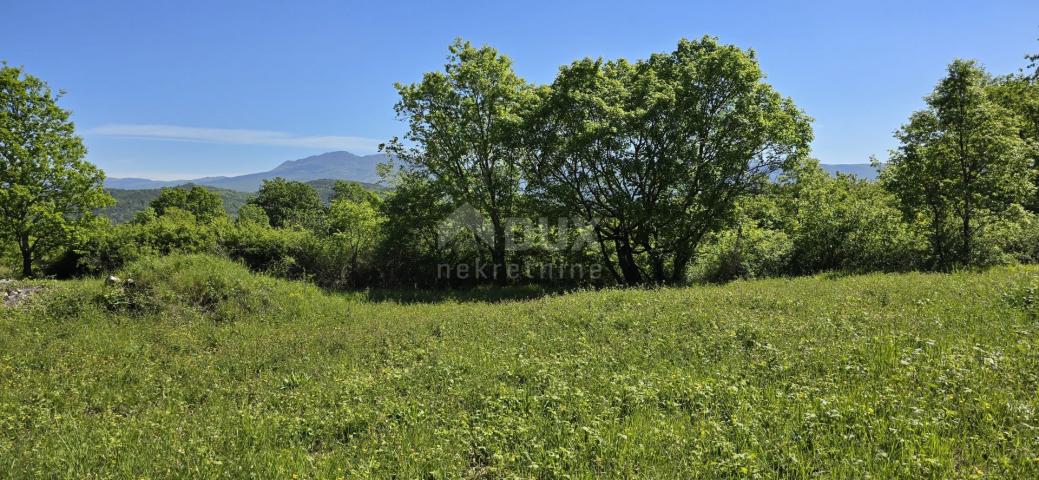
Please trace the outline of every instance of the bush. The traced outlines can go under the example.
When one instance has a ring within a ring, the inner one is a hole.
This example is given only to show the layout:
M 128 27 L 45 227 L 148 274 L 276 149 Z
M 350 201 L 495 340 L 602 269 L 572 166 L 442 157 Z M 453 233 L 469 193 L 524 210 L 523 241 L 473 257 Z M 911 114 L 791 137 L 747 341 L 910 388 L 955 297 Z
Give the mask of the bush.
M 229 320 L 271 308 L 278 296 L 272 293 L 275 287 L 274 281 L 268 277 L 253 275 L 245 266 L 217 257 L 205 255 L 173 255 L 162 257 L 148 257 L 134 262 L 116 274 L 122 281 L 106 286 L 98 298 L 100 303 L 111 310 L 130 312 L 147 312 L 166 309 L 179 310 L 188 309 L 217 321 Z
M 741 228 L 725 230 L 717 234 L 700 250 L 699 259 L 694 265 L 690 277 L 696 281 L 709 282 L 722 282 L 740 278 L 758 278 L 783 275 L 787 270 L 793 248 L 793 244 L 787 234 L 781 231 L 764 228 L 751 224 Z
M 303 274 L 303 270 L 296 260 L 303 252 L 303 245 L 313 233 L 307 231 L 287 229 L 275 229 L 258 223 L 240 222 L 235 228 L 228 229 L 220 241 L 224 253 L 232 259 L 241 261 L 251 269 L 289 278 L 300 278 Z
M 974 258 L 981 265 L 989 265 L 1027 263 L 1034 263 L 1039 262 L 1039 217 L 1035 214 L 1018 205 L 1012 205 L 1006 212 L 988 222 L 988 226 L 979 232 Z
M 903 271 L 918 267 L 922 263 L 923 241 L 897 208 L 895 198 L 878 184 L 843 175 L 832 177 L 815 165 L 808 165 L 790 177 L 794 182 L 781 185 L 779 195 L 785 218 L 784 228 L 793 242 L 790 274 L 807 274 L 833 270 L 863 272 L 870 271 Z
M 79 274 L 95 274 L 114 271 L 135 260 L 150 255 L 168 255 L 178 253 L 217 253 L 219 232 L 230 225 L 224 220 L 219 220 L 207 225 L 199 225 L 192 214 L 176 208 L 169 208 L 163 215 L 153 218 L 146 216 L 139 222 L 117 225 L 98 232 L 89 238 L 75 249 Z
M 377 268 L 373 261 L 375 249 L 378 244 L 382 220 L 373 206 L 348 204 L 348 199 L 336 203 L 335 230 L 331 232 L 298 228 L 272 228 L 263 221 L 262 210 L 247 211 L 247 216 L 234 223 L 221 217 L 207 224 L 198 224 L 190 213 L 170 206 L 162 216 L 142 216 L 141 221 L 117 226 L 100 231 L 80 245 L 60 263 L 66 269 L 73 269 L 78 274 L 97 274 L 115 271 L 136 260 L 150 256 L 199 253 L 222 254 L 232 259 L 240 261 L 253 270 L 291 279 L 307 279 L 325 287 L 340 288 L 367 286 L 377 280 Z

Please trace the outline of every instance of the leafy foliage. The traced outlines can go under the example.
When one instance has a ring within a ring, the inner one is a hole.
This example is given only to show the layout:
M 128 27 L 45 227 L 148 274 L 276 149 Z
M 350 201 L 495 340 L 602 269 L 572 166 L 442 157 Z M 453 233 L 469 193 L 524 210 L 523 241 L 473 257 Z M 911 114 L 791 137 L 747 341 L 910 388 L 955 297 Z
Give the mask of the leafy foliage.
M 832 177 L 824 173 L 814 161 L 792 170 L 779 188 L 781 208 L 786 210 L 780 218 L 788 222 L 785 226 L 794 244 L 789 272 L 796 274 L 803 274 L 834 270 L 858 272 L 875 271 L 904 271 L 919 267 L 916 262 L 921 256 L 921 241 L 910 226 L 902 220 L 895 197 L 877 184 L 842 175 Z
M 542 102 L 530 125 L 535 151 L 527 171 L 533 194 L 593 222 L 606 264 L 626 283 L 684 281 L 687 267 L 700 243 L 729 219 L 740 196 L 751 192 L 775 171 L 805 156 L 812 136 L 808 118 L 766 83 L 753 53 L 722 44 L 706 36 L 698 41 L 683 40 L 670 54 L 657 54 L 636 63 L 585 59 L 562 68 L 553 85 L 542 90 Z
M 171 206 L 160 216 L 143 216 L 135 222 L 113 226 L 99 231 L 80 244 L 74 249 L 75 261 L 81 273 L 93 273 L 112 272 L 133 261 L 152 255 L 167 255 L 177 253 L 217 253 L 220 226 L 227 224 L 226 220 L 217 224 L 200 224 L 190 212 Z
M 111 204 L 112 200 L 102 189 L 104 174 L 95 166 L 83 160 L 86 150 L 80 137 L 76 136 L 69 112 L 58 106 L 59 95 L 55 95 L 46 83 L 16 67 L 11 67 L 0 63 L 0 238 L 16 242 L 21 255 L 23 276 L 32 276 L 34 258 L 56 247 L 74 242 L 97 224 L 91 210 Z
M 1031 150 L 1032 174 L 1036 181 L 1035 196 L 1025 201 L 1025 205 L 1034 213 L 1039 213 L 1039 78 L 1035 77 L 1031 78 L 1012 75 L 999 78 L 987 88 L 989 96 L 992 100 L 1008 110 L 1015 118 L 1022 139 L 1030 144 Z
M 259 206 L 252 204 L 244 204 L 238 211 L 236 220 L 238 224 L 252 224 L 266 226 L 270 226 L 270 222 L 265 211 Z
M 397 114 L 407 122 L 408 134 L 385 147 L 392 154 L 381 172 L 390 189 L 354 182 L 269 180 L 256 196 L 193 186 L 147 191 L 115 191 L 121 204 L 96 210 L 126 222 L 112 227 L 71 210 L 59 215 L 72 226 L 36 257 L 50 275 L 101 274 L 153 255 L 212 252 L 240 261 L 254 270 L 337 289 L 381 287 L 479 287 L 484 278 L 444 276 L 444 267 L 477 270 L 487 265 L 524 271 L 509 282 L 547 288 L 620 284 L 703 282 L 835 272 L 891 271 L 1032 262 L 1039 260 L 1037 136 L 1035 80 L 1017 74 L 994 79 L 972 62 L 956 61 L 928 99 L 928 108 L 913 115 L 898 136 L 902 143 L 889 164 L 873 164 L 883 172 L 880 183 L 824 172 L 808 155 L 811 119 L 767 84 L 753 52 L 707 38 L 681 41 L 674 51 L 635 61 L 584 59 L 563 67 L 551 85 L 530 85 L 513 72 L 511 60 L 492 48 L 455 41 L 443 71 L 428 73 L 415 84 L 398 84 Z M 566 266 L 595 267 L 611 276 L 552 276 L 536 271 Z M 469 211 L 487 231 L 452 230 Z M 237 213 L 234 222 L 220 211 L 221 197 L 226 211 Z M 11 258 L 11 245 L 5 245 L 3 260 Z
M 177 208 L 191 213 L 199 222 L 208 223 L 218 218 L 225 216 L 223 202 L 219 195 L 201 186 L 193 186 L 189 189 L 183 188 L 162 188 L 158 197 L 150 202 L 149 206 L 160 216 L 172 208 Z
M 486 247 L 495 266 L 495 278 L 502 279 L 506 252 L 506 219 L 513 214 L 519 191 L 521 147 L 518 136 L 522 110 L 532 95 L 529 86 L 512 71 L 512 61 L 489 46 L 478 48 L 460 39 L 450 46 L 450 55 L 443 72 L 427 72 L 419 84 L 396 84 L 401 99 L 395 107 L 398 116 L 408 122 L 409 129 L 404 143 L 395 140 L 388 145 L 387 151 L 404 163 L 404 168 L 427 176 L 458 205 L 467 204 L 488 216 L 493 231 L 492 239 Z
M 267 216 L 271 226 L 278 227 L 288 226 L 294 223 L 298 224 L 311 222 L 316 214 L 320 212 L 322 208 L 321 200 L 316 190 L 303 182 L 289 181 L 279 177 L 271 180 L 265 180 L 256 197 L 250 199 L 248 203 L 262 208 Z
M 928 108 L 914 114 L 896 135 L 902 144 L 893 154 L 889 165 L 881 175 L 885 186 L 897 195 L 907 216 L 920 219 L 927 227 L 934 266 L 945 269 L 956 263 L 971 265 L 976 263 L 978 253 L 976 239 L 993 217 L 1001 215 L 1010 205 L 1027 201 L 1035 193 L 1030 147 L 1021 137 L 1011 112 L 992 100 L 986 88 L 990 81 L 987 73 L 973 62 L 957 60 L 949 66 L 947 75 L 927 98 Z

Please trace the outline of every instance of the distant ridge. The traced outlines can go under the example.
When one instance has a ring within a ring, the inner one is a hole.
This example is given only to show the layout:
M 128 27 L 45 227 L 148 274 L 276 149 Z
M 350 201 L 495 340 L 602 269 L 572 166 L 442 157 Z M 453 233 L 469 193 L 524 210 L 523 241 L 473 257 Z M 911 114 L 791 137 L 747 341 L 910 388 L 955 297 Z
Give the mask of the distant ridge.
M 386 162 L 387 158 L 384 154 L 377 154 L 361 156 L 344 151 L 335 151 L 312 156 L 296 160 L 285 161 L 270 171 L 234 176 L 207 177 L 191 179 L 163 181 L 140 178 L 107 178 L 105 184 L 107 188 L 134 190 L 154 189 L 189 184 L 201 185 L 243 192 L 254 192 L 258 190 L 263 180 L 281 177 L 286 179 L 305 182 L 324 179 L 337 180 L 349 180 L 371 184 L 377 183 L 381 180 L 376 171 L 377 164 Z M 832 175 L 839 173 L 853 175 L 861 179 L 872 180 L 877 179 L 877 170 L 870 164 L 821 164 L 820 167 Z
M 861 179 L 870 180 L 875 180 L 878 176 L 878 171 L 870 164 L 821 164 L 820 167 L 832 175 L 839 173 L 847 175 L 853 175 Z
M 106 192 L 110 194 L 117 201 L 114 205 L 95 211 L 95 213 L 107 218 L 114 223 L 124 223 L 132 220 L 136 213 L 149 207 L 151 202 L 160 195 L 161 191 L 157 189 L 128 189 L 106 188 Z M 207 189 L 217 194 L 221 197 L 225 211 L 231 216 L 235 216 L 238 210 L 253 194 L 206 186 Z M 182 188 L 190 188 L 194 184 L 177 185 Z
M 307 182 L 320 179 L 349 180 L 366 183 L 377 183 L 380 179 L 376 171 L 377 164 L 386 162 L 386 156 L 382 154 L 360 156 L 346 151 L 335 151 L 284 162 L 270 171 L 234 176 L 207 177 L 192 179 L 163 181 L 140 178 L 109 178 L 104 182 L 107 188 L 135 190 L 150 189 L 182 185 L 188 183 L 244 192 L 256 192 L 264 180 L 280 177 L 290 180 Z

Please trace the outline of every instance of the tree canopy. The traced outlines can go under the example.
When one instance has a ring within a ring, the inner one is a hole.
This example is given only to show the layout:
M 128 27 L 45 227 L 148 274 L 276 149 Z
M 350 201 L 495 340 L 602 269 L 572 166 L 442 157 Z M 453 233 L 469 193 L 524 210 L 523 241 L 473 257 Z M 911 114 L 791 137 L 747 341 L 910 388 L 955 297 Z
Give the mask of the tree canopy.
M 264 181 L 256 196 L 248 202 L 263 209 L 272 227 L 282 227 L 294 222 L 307 222 L 311 216 L 322 210 L 322 204 L 318 192 L 311 186 L 301 182 L 287 180 L 280 177 Z
M 178 208 L 191 213 L 199 221 L 205 223 L 226 216 L 222 199 L 220 195 L 204 187 L 195 185 L 189 188 L 177 187 L 169 187 L 161 189 L 159 196 L 149 203 L 159 216 L 163 214 L 170 208 Z
M 594 224 L 604 261 L 625 283 L 681 282 L 701 240 L 725 224 L 738 198 L 768 179 L 769 174 L 807 155 L 812 135 L 809 118 L 766 83 L 753 53 L 705 37 L 697 41 L 682 40 L 675 50 L 632 63 L 626 60 L 583 59 L 563 68 L 551 86 L 541 89 L 541 104 L 527 125 L 533 151 L 526 166 L 530 192 Z
M 1012 204 L 1026 202 L 1033 190 L 1030 148 L 1020 135 L 1020 131 L 1011 111 L 994 101 L 988 88 L 992 79 L 975 61 L 958 60 L 950 64 L 946 75 L 926 99 L 927 108 L 912 115 L 909 122 L 896 133 L 901 145 L 893 154 L 883 176 L 884 185 L 898 196 L 907 215 L 927 223 L 935 267 L 946 269 L 956 263 L 972 265 L 976 251 L 975 239 L 983 228 Z
M 478 48 L 463 40 L 457 40 L 449 47 L 450 53 L 443 72 L 427 72 L 418 84 L 396 84 L 401 99 L 396 105 L 396 113 L 408 123 L 407 144 L 395 141 L 388 146 L 388 152 L 402 161 L 404 168 L 428 175 L 457 205 L 468 204 L 488 217 L 493 231 L 492 239 L 486 247 L 491 253 L 496 278 L 503 279 L 506 253 L 506 220 L 513 213 L 519 189 L 521 148 L 519 133 L 522 109 L 532 94 L 529 85 L 514 73 L 510 59 L 488 46 Z
M 93 210 L 110 204 L 112 200 L 102 189 L 104 173 L 95 166 L 85 161 L 86 150 L 80 137 L 75 134 L 75 128 L 68 111 L 57 105 L 61 94 L 55 94 L 45 82 L 14 67 L 3 64 L 0 68 L 0 235 L 17 243 L 22 259 L 22 274 L 32 276 L 34 256 L 53 247 L 70 244 L 94 222 Z

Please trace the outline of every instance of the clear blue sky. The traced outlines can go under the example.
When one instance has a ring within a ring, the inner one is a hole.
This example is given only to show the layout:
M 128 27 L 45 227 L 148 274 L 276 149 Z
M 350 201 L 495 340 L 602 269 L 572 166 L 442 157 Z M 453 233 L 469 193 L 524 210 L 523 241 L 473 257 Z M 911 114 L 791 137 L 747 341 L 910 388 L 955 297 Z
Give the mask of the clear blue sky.
M 89 158 L 113 176 L 141 176 L 164 179 L 253 172 L 269 169 L 282 161 L 340 148 L 368 154 L 378 142 L 403 132 L 394 115 L 394 81 L 416 82 L 424 71 L 442 68 L 448 45 L 456 36 L 492 45 L 513 58 L 517 72 L 531 82 L 549 83 L 560 65 L 585 56 L 634 59 L 672 49 L 678 39 L 710 35 L 757 52 L 769 81 L 815 119 L 814 155 L 826 163 L 864 163 L 872 153 L 882 157 L 894 145 L 890 135 L 922 101 L 954 57 L 977 58 L 993 73 L 1012 73 L 1025 65 L 1024 54 L 1039 51 L 1039 2 L 853 2 L 845 7 L 833 1 L 795 3 L 775 2 L 443 2 L 236 2 L 219 0 L 143 2 L 0 0 L 0 58 L 48 81 L 55 88 L 67 91 L 62 104 L 71 110 L 90 151 Z

